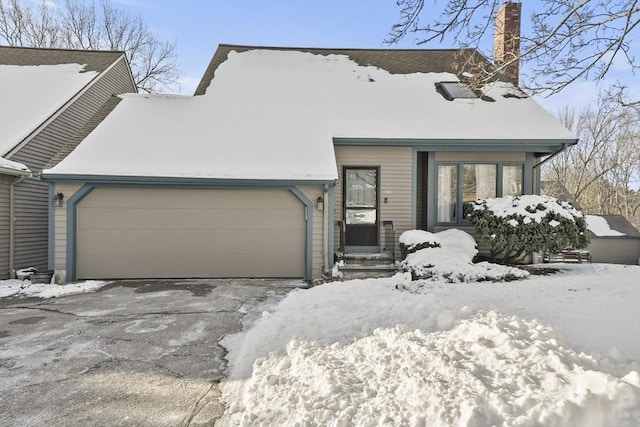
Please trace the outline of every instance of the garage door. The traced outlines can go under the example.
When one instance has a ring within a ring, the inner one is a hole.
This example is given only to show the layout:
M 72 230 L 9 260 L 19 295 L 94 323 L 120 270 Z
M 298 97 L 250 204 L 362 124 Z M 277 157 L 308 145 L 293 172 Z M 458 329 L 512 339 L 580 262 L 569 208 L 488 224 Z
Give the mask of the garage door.
M 99 278 L 163 278 L 208 277 L 305 277 L 305 229 L 304 205 L 288 190 L 207 190 L 185 189 L 128 189 L 96 188 L 79 203 L 77 214 L 77 277 L 82 279 Z

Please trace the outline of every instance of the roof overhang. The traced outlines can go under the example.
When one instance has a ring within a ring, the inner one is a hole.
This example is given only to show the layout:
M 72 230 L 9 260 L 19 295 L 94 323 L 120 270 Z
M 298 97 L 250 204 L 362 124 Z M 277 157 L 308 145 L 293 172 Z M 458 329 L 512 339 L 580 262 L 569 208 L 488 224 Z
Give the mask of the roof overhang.
M 334 146 L 410 146 L 420 151 L 481 152 L 531 152 L 539 154 L 550 154 L 578 143 L 578 139 L 443 139 L 395 138 L 364 138 L 342 137 L 333 137 Z
M 182 187 L 223 188 L 286 188 L 298 185 L 335 185 L 335 180 L 317 179 L 240 179 L 218 178 L 188 177 L 140 176 L 66 174 L 44 173 L 40 177 L 45 181 L 50 181 L 54 182 L 58 181 L 79 182 L 91 184 L 134 186 Z

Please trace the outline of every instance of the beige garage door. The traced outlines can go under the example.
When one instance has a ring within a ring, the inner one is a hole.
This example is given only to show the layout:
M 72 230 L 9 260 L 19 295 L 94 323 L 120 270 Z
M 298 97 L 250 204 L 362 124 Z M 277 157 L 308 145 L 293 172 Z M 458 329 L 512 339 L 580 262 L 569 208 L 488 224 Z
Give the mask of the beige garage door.
M 78 204 L 77 241 L 77 277 L 82 279 L 99 278 L 167 278 L 202 277 L 305 277 L 305 229 L 304 206 L 289 190 L 207 190 L 185 189 L 126 189 L 96 188 Z

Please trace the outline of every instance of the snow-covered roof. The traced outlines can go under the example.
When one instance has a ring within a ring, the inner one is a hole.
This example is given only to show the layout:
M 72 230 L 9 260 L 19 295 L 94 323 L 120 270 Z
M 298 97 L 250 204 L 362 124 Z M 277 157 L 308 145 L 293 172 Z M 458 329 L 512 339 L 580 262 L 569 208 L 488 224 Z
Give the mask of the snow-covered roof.
M 19 65 L 6 65 L 0 64 L 0 95 L 2 99 L 0 106 L 0 155 L 5 155 L 68 101 L 99 73 L 92 71 L 85 71 L 85 64 L 68 64 L 27 66 Z
M 205 95 L 193 97 L 136 95 L 122 95 L 123 100 L 107 118 L 62 162 L 44 173 L 52 174 L 188 177 L 233 179 L 334 180 L 337 176 L 332 138 L 373 138 L 439 140 L 549 140 L 575 141 L 575 137 L 530 98 L 503 97 L 514 88 L 498 81 L 485 89 L 495 102 L 473 99 L 446 100 L 435 88 L 436 82 L 458 80 L 452 73 L 425 73 L 393 74 L 377 67 L 360 65 L 345 55 L 322 55 L 292 50 L 255 49 L 241 52 L 230 52 L 227 60 L 218 66 Z
M 0 157 L 0 174 L 17 175 L 30 175 L 30 171 L 27 166 L 21 163 L 13 161 Z

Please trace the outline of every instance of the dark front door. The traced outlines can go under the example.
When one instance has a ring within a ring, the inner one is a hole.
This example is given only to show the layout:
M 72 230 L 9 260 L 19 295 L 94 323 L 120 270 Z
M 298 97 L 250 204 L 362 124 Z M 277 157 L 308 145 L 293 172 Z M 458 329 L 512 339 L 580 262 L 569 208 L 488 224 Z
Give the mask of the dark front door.
M 343 172 L 344 215 L 346 227 L 345 232 L 345 246 L 378 246 L 378 221 L 378 168 L 344 167 Z

